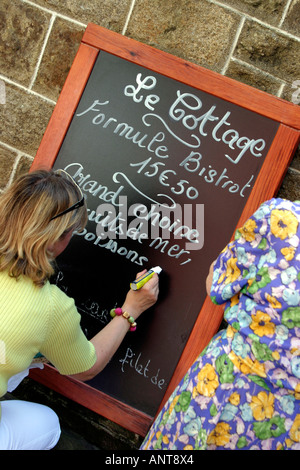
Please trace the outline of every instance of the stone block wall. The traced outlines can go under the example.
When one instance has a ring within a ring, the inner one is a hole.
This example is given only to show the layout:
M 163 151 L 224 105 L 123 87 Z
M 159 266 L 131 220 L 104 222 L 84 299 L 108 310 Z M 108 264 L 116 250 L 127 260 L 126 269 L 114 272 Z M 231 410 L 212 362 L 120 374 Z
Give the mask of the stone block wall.
M 300 104 L 300 0 L 87 0 L 1 0 L 0 5 L 0 191 L 10 183 L 15 176 L 29 169 L 77 50 L 86 25 L 92 22 L 200 65 L 294 103 Z M 298 149 L 278 195 L 292 199 L 299 198 L 300 178 L 300 153 Z

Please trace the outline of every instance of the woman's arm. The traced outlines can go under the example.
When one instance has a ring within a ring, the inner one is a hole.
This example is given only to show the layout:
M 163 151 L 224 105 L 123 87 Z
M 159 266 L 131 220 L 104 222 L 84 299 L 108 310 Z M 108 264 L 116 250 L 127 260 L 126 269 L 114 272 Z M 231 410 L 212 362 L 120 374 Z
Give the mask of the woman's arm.
M 206 283 L 206 291 L 208 296 L 210 296 L 211 289 L 212 285 L 213 274 L 213 270 L 215 262 L 215 260 L 210 266 L 208 276 L 207 274 Z
M 77 380 L 85 381 L 90 380 L 103 370 L 119 347 L 128 331 L 130 326 L 129 322 L 123 316 L 115 316 L 102 330 L 91 339 L 91 341 L 95 347 L 97 359 L 93 367 L 86 371 L 78 374 L 70 375 Z M 158 295 L 158 276 L 156 273 L 140 290 L 136 291 L 129 290 L 122 308 L 123 312 L 126 311 L 136 320 L 141 314 L 143 312 L 156 303 Z M 144 274 L 139 272 L 138 276 Z

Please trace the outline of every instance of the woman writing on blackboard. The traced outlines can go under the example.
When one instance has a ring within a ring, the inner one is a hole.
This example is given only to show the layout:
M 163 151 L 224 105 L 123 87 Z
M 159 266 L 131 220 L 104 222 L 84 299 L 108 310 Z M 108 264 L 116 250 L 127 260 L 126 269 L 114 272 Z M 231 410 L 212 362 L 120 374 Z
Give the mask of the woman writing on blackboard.
M 55 285 L 51 285 L 48 280 L 54 271 L 54 260 L 67 246 L 74 230 L 82 230 L 87 221 L 87 211 L 81 190 L 67 173 L 61 170 L 32 172 L 17 179 L 0 197 L 0 290 L 1 294 L 0 311 L 0 398 L 4 396 L 7 390 L 12 391 L 26 374 L 35 356 L 41 354 L 55 366 L 61 374 L 70 375 L 80 380 L 89 380 L 102 370 L 111 358 L 121 343 L 129 329 L 134 330 L 134 322 L 140 314 L 156 302 L 158 294 L 158 278 L 156 274 L 139 292 L 129 291 L 118 315 L 89 342 L 80 328 L 80 318 L 73 301 Z M 49 449 L 55 446 L 60 436 L 60 426 L 56 414 L 46 406 L 17 400 L 1 400 L 0 405 L 0 449 L 39 450 Z
M 217 334 L 189 370 L 165 406 L 150 430 L 141 449 L 199 450 L 250 449 L 300 449 L 300 203 L 279 199 L 272 199 L 261 206 L 236 234 L 235 240 L 224 249 L 212 266 L 207 281 L 208 293 L 215 304 L 225 304 L 225 319 L 229 326 Z

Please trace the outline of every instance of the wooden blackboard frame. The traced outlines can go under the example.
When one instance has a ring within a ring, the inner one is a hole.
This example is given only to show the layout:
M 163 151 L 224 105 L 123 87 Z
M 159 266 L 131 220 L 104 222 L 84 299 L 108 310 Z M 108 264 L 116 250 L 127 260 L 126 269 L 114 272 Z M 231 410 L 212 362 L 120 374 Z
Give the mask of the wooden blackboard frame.
M 54 164 L 99 52 L 104 51 L 121 58 L 205 92 L 278 122 L 279 127 L 250 195 L 245 205 L 237 226 L 241 225 L 257 208 L 262 202 L 274 196 L 278 190 L 300 140 L 300 107 L 186 61 L 93 24 L 89 24 L 83 36 L 80 46 L 31 167 L 31 171 L 40 168 L 51 168 Z M 85 384 L 60 374 L 52 366 L 46 366 L 45 371 L 31 370 L 30 376 L 41 383 L 101 415 L 132 431 L 144 436 L 153 420 L 153 416 L 149 416 Z M 223 315 L 223 309 L 213 305 L 209 298 L 206 298 L 163 399 L 160 408 L 193 362 L 219 328 Z

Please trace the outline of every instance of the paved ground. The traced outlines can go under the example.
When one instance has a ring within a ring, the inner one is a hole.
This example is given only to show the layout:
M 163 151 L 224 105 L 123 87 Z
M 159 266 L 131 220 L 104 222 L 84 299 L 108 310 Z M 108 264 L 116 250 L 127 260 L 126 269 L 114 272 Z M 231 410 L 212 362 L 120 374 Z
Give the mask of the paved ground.
M 61 437 L 57 445 L 53 450 L 55 451 L 62 450 L 103 450 L 102 448 L 92 444 L 87 441 L 85 437 L 76 433 L 71 430 L 66 428 L 62 428 Z

